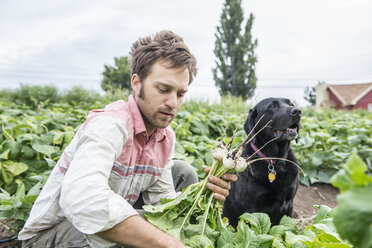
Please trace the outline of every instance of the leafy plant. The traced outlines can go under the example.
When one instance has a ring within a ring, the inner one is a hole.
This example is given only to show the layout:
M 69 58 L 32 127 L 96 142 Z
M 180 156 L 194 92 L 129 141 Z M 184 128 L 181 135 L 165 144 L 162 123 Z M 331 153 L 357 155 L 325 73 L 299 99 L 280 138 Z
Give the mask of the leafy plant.
M 11 228 L 18 232 L 21 230 L 24 224 L 28 217 L 30 211 L 33 204 L 40 192 L 43 184 L 39 182 L 32 187 L 26 194 L 26 188 L 24 183 L 19 179 L 15 181 L 18 186 L 15 194 L 11 195 L 5 190 L 1 189 L 0 198 L 0 219 L 5 220 L 15 220 Z
M 214 198 L 214 193 L 207 188 L 208 179 L 212 176 L 219 178 L 226 173 L 233 173 L 236 171 L 240 172 L 246 169 L 248 164 L 245 159 L 241 157 L 243 147 L 241 145 L 232 150 L 232 138 L 226 147 L 223 141 L 213 152 L 213 163 L 210 169 L 208 176 L 202 181 L 189 186 L 176 198 L 171 200 L 165 199 L 162 200 L 163 205 L 155 206 L 147 205 L 142 207 L 148 212 L 146 216 L 148 221 L 161 229 L 175 236 L 180 238 L 185 242 L 189 242 L 190 238 L 196 235 L 201 235 L 206 242 L 215 236 L 224 229 L 227 224 L 222 218 L 222 204 Z
M 371 173 L 368 173 L 368 168 L 361 158 L 355 153 L 353 153 L 341 170 L 331 178 L 334 186 L 339 188 L 342 193 L 337 197 L 338 205 L 334 212 L 334 223 L 339 234 L 343 238 L 348 240 L 356 247 L 372 247 L 372 177 Z
M 299 143 L 291 143 L 301 166 L 305 172 L 305 176 L 302 176 L 301 181 L 304 185 L 309 185 L 317 182 L 330 183 L 330 179 L 342 166 L 346 160 L 352 153 L 354 148 L 360 157 L 372 168 L 372 159 L 370 155 L 372 152 L 372 140 L 371 136 L 372 132 L 371 124 L 372 118 L 372 114 L 365 111 L 338 111 L 329 109 L 316 111 L 309 109 L 304 111 L 301 123 Z

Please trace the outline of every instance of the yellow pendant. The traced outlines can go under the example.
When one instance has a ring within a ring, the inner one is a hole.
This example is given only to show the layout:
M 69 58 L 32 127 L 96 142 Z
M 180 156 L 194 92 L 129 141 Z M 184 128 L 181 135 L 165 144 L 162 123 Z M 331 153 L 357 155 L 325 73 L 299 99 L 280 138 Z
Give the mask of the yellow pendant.
M 276 178 L 276 173 L 271 172 L 268 174 L 268 178 L 270 181 L 271 184 Z

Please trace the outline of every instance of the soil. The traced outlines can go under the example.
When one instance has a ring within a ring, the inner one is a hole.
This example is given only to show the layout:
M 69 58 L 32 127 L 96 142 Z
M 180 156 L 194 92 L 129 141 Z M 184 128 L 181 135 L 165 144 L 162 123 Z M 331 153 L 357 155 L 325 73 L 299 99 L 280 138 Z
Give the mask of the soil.
M 317 214 L 317 209 L 314 205 L 325 205 L 333 209 L 337 204 L 336 197 L 339 193 L 339 189 L 335 188 L 328 184 L 315 184 L 310 187 L 305 186 L 300 184 L 296 195 L 294 201 L 294 217 L 299 227 L 307 226 L 312 223 L 313 217 Z M 5 240 L 11 238 L 15 236 L 14 232 L 9 231 L 10 224 L 5 221 L 0 221 L 0 240 Z M 16 240 L 11 240 L 13 241 L 1 242 L 0 245 L 1 248 L 12 248 L 21 247 L 20 241 Z
M 312 222 L 314 217 L 318 211 L 317 205 L 324 205 L 332 208 L 336 207 L 337 203 L 336 197 L 339 193 L 339 190 L 331 185 L 329 184 L 317 183 L 309 187 L 300 184 L 294 200 L 294 210 L 293 217 L 296 221 L 298 227 L 304 227 L 310 225 Z

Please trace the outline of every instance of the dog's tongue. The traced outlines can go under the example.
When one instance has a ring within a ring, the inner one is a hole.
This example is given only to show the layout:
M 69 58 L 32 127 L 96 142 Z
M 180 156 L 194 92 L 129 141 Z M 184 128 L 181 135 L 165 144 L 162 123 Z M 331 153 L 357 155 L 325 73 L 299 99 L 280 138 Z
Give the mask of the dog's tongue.
M 279 136 L 284 132 L 280 130 L 279 131 L 278 129 L 275 133 Z

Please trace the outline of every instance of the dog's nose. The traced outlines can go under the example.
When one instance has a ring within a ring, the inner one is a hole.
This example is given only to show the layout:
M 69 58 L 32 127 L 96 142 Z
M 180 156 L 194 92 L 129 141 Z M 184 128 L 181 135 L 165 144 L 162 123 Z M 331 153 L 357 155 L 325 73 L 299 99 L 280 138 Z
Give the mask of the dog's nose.
M 290 115 L 293 116 L 300 116 L 302 112 L 301 111 L 300 109 L 296 108 L 292 108 L 290 112 Z

